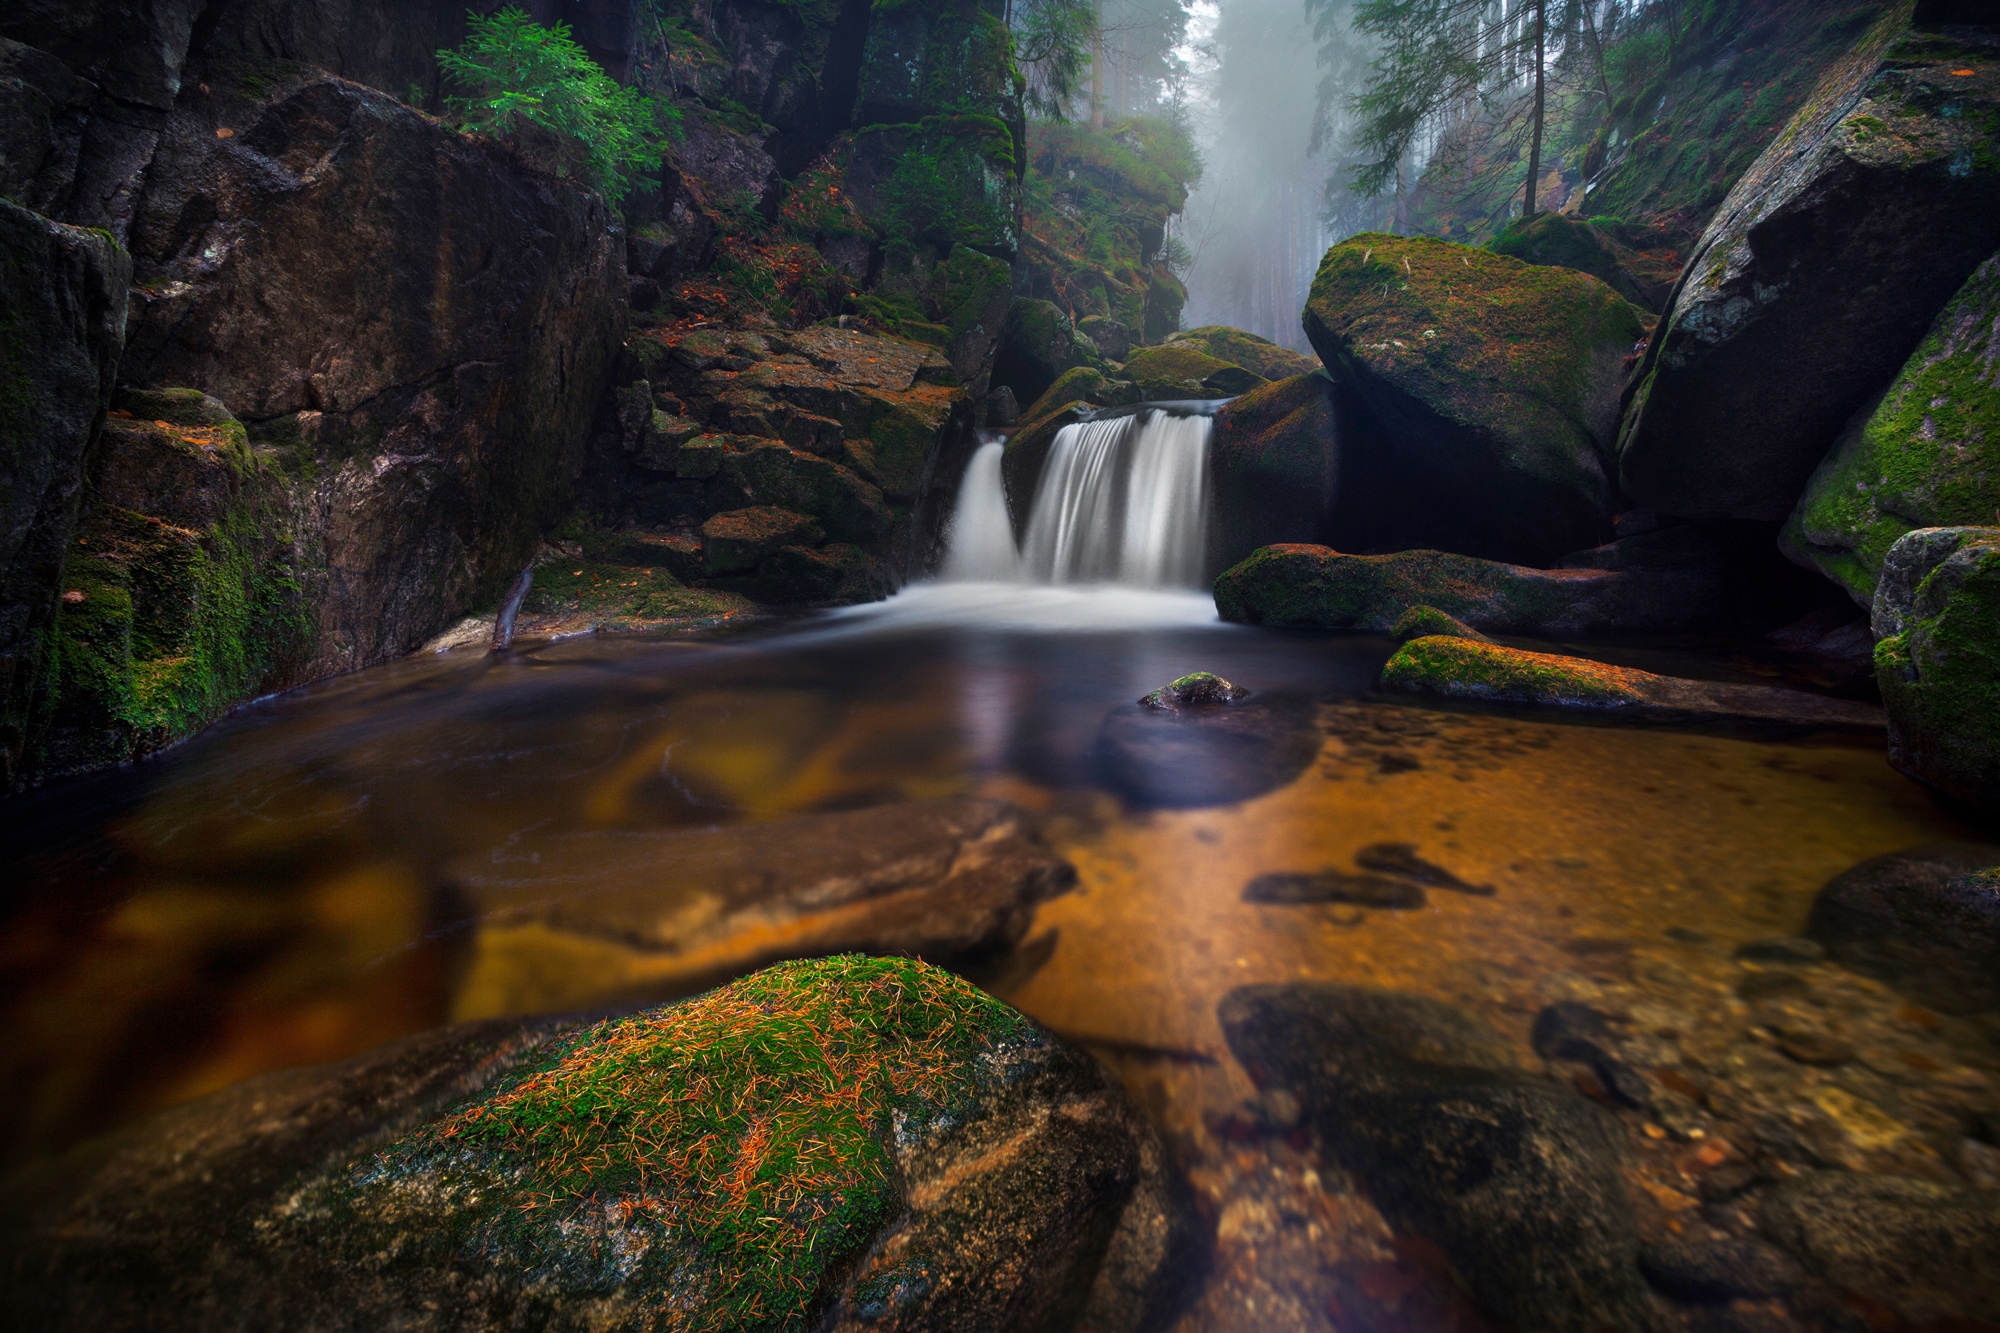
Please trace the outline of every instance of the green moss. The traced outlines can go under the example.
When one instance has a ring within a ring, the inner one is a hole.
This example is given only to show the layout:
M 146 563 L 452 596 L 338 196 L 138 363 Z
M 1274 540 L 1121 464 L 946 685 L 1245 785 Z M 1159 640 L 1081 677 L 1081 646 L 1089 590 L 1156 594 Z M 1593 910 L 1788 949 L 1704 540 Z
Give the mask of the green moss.
M 1634 678 L 1645 675 L 1583 659 L 1528 652 L 1456 637 L 1436 636 L 1415 639 L 1403 645 L 1382 669 L 1382 688 L 1454 698 L 1567 706 L 1620 707 L 1646 702 L 1644 692 L 1635 687 Z
M 1397 641 L 1404 642 L 1419 638 L 1437 636 L 1454 637 L 1483 642 L 1492 642 L 1487 636 L 1456 618 L 1432 606 L 1420 604 L 1410 608 L 1397 619 L 1390 632 Z
M 1102 405 L 1104 392 L 1112 382 L 1102 373 L 1090 366 L 1076 366 L 1062 373 L 1045 393 L 1021 413 L 1022 423 L 1032 423 L 1073 403 L 1094 402 Z
M 979 1059 L 1000 1043 L 1037 1039 L 1025 1018 L 955 976 L 913 960 L 846 957 L 782 964 L 685 1003 L 588 1027 L 445 1118 L 363 1160 L 329 1203 L 358 1220 L 359 1248 L 373 1246 L 373 1230 L 398 1231 L 399 1199 L 429 1180 L 470 1188 L 455 1219 L 459 1255 L 521 1265 L 562 1286 L 616 1284 L 627 1323 L 699 1330 L 809 1328 L 834 1283 L 903 1205 L 891 1142 L 923 1136 L 971 1111 L 1004 1075 L 1004 1066 Z M 577 1254 L 564 1226 L 609 1198 L 635 1247 L 619 1257 Z
M 1587 623 L 1604 614 L 1595 600 L 1608 582 L 1599 571 L 1537 570 L 1451 553 L 1420 549 L 1385 555 L 1349 555 L 1309 543 L 1264 546 L 1219 576 L 1214 587 L 1218 612 L 1225 621 L 1253 624 L 1390 631 L 1413 606 L 1427 606 L 1481 627 L 1507 632 L 1553 632 Z
M 1320 368 L 1316 358 L 1291 351 L 1259 336 L 1227 326 L 1210 325 L 1173 334 L 1166 341 L 1170 343 L 1189 343 L 1200 347 L 1217 360 L 1240 366 L 1267 380 L 1275 380 L 1313 373 Z
M 1230 368 L 1231 364 L 1185 342 L 1170 342 L 1160 346 L 1146 348 L 1132 354 L 1125 364 L 1123 374 L 1137 381 L 1186 379 L 1199 383 L 1217 372 Z
M 1875 654 L 1877 678 L 1890 721 L 1890 756 L 1898 766 L 1961 799 L 2000 810 L 2000 530 L 1988 529 L 1984 535 L 1974 532 L 1922 576 L 1901 631 L 1878 642 Z

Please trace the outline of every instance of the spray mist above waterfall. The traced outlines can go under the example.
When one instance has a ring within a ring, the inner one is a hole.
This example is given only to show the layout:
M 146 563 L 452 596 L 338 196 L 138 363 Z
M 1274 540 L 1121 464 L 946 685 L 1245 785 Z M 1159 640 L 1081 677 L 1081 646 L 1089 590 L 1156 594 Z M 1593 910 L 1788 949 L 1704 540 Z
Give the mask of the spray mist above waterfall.
M 1148 407 L 1140 412 L 1070 425 L 1057 434 L 1037 485 L 1019 546 L 1015 542 L 1000 468 L 1005 445 L 997 440 L 983 443 L 968 467 L 951 526 L 943 575 L 946 580 L 1062 584 L 1110 584 L 1146 588 L 1200 587 L 1205 573 L 1209 505 L 1207 458 L 1212 419 Z

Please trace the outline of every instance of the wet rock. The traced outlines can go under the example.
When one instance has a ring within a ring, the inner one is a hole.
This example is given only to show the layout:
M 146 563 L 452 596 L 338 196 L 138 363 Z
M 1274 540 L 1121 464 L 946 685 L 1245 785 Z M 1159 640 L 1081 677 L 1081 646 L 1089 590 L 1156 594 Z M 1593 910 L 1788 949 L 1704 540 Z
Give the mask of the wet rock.
M 1734 186 L 1690 255 L 1674 302 L 1649 347 L 1620 435 L 1619 468 L 1623 487 L 1638 503 L 1673 514 L 1779 521 L 1791 513 L 1810 474 L 1851 416 L 1897 374 L 1939 311 L 1978 264 L 2000 248 L 2000 174 L 1969 165 L 1996 150 L 1991 118 L 2000 101 L 2000 64 L 1992 47 L 1938 34 L 1900 32 L 1902 15 L 1891 10 L 1833 65 L 1785 128 Z
M 0 418 L 0 793 L 22 782 L 37 680 L 63 592 L 62 573 L 84 497 L 86 458 L 109 401 L 123 341 L 131 258 L 105 236 L 55 223 L 0 199 L 0 345 L 7 347 L 10 404 Z
M 1009 513 L 1018 540 L 1025 529 L 1041 474 L 1056 437 L 1064 427 L 1082 421 L 1090 410 L 1089 403 L 1078 400 L 1039 416 L 1025 416 L 1016 431 L 1008 436 L 1003 452 L 1002 473 Z
M 1678 255 L 1660 243 L 1664 238 L 1606 220 L 1589 220 L 1543 209 L 1529 218 L 1516 219 L 1488 244 L 1487 249 L 1534 264 L 1564 267 L 1593 275 L 1633 304 L 1650 312 L 1658 312 L 1670 294 L 1679 271 Z
M 1750 1238 L 1715 1241 L 1671 1240 L 1645 1245 L 1638 1254 L 1638 1264 L 1648 1281 L 1665 1295 L 1685 1303 L 1715 1305 L 1741 1298 L 1756 1299 L 1783 1297 L 1807 1281 L 1806 1276 L 1784 1252 Z
M 1612 1040 L 1608 1019 L 1594 1008 L 1577 1001 L 1560 1001 L 1545 1007 L 1537 1014 L 1531 1029 L 1531 1043 L 1538 1054 L 1548 1059 L 1589 1060 L 1602 1053 L 1605 1044 Z
M 2000 1195 L 1897 1177 L 1828 1172 L 1781 1183 L 1761 1197 L 1758 1216 L 1762 1232 L 1824 1281 L 1884 1306 L 1893 1316 L 1920 1326 L 1936 1321 L 1987 1319 L 2000 1305 Z
M 1246 800 L 1291 782 L 1310 765 L 1320 749 L 1320 738 L 1307 702 L 1261 692 L 1257 697 L 1223 707 L 1160 709 L 1134 704 L 1114 710 L 1103 722 L 1092 755 L 1103 782 L 1138 808 L 1194 808 Z
M 1306 873 L 1273 872 L 1255 877 L 1246 887 L 1242 898 L 1247 902 L 1271 904 L 1340 903 L 1395 910 L 1406 910 L 1424 906 L 1427 900 L 1423 887 L 1410 881 L 1378 875 L 1351 873 L 1334 868 Z
M 702 524 L 701 535 L 704 570 L 712 576 L 754 569 L 768 555 L 785 546 L 815 546 L 824 540 L 824 533 L 815 519 L 767 505 L 715 514 Z
M 1355 862 L 1364 869 L 1408 878 L 1417 883 L 1475 896 L 1493 896 L 1496 890 L 1490 885 L 1477 885 L 1466 882 L 1445 868 L 1418 856 L 1413 844 L 1384 842 L 1366 846 L 1355 853 Z
M 53 1178 L 10 1183 L 23 1209 L 6 1294 L 18 1327 L 269 1328 L 516 1327 L 525 1308 L 546 1328 L 732 1319 L 747 1305 L 775 1324 L 988 1330 L 1069 1325 L 1089 1311 L 1092 1327 L 1124 1331 L 1165 1313 L 1186 1262 L 1187 1223 L 1156 1137 L 1100 1066 L 962 980 L 913 961 L 849 957 L 777 967 L 690 1002 L 589 1026 L 500 1024 L 436 1033 L 346 1065 L 263 1077 L 73 1155 Z M 593 1112 L 609 1092 L 619 1114 Z
M 648 832 L 597 832 L 515 842 L 455 863 L 449 871 L 479 923 L 479 937 L 459 1001 L 459 1015 L 584 1008 L 625 999 L 683 994 L 779 958 L 853 950 L 908 954 L 943 963 L 992 955 L 1023 939 L 1038 903 L 1073 885 L 1073 867 L 1043 847 L 1026 815 L 994 802 L 947 799 L 794 817 L 760 824 Z
M 1320 265 L 1304 316 L 1305 332 L 1331 375 L 1354 391 L 1409 452 L 1399 463 L 1410 485 L 1467 516 L 1467 540 L 1511 559 L 1546 560 L 1601 540 L 1611 525 L 1606 465 L 1616 433 L 1622 358 L 1644 331 L 1643 314 L 1594 277 L 1435 240 L 1365 232 L 1330 249 Z
M 2000 466 L 1993 461 L 2000 442 L 2000 340 L 2000 254 L 1981 264 L 1941 313 L 1879 401 L 1854 416 L 1812 476 L 1779 540 L 1788 556 L 1838 582 L 1864 608 L 1872 605 L 1878 576 L 1892 546 L 1912 529 L 1990 523 L 2000 511 Z
M 1383 689 L 1442 698 L 1587 710 L 1645 722 L 1743 724 L 1774 730 L 1832 730 L 1877 735 L 1881 726 L 1880 712 L 1872 706 L 1775 687 L 1685 680 L 1578 658 L 1532 652 L 1449 637 L 1430 637 L 1407 642 L 1385 665 L 1381 679 Z
M 1926 1006 L 1951 1014 L 2000 1010 L 2000 872 L 2000 847 L 1946 843 L 1918 847 L 1864 861 L 1829 881 L 1815 899 L 1805 930 L 1835 961 L 1893 985 Z
M 1449 614 L 1427 605 L 1418 605 L 1412 607 L 1398 618 L 1390 630 L 1391 636 L 1401 644 L 1417 638 L 1436 636 L 1457 637 L 1480 642 L 1492 642 L 1491 638 Z
M 1797 1063 L 1818 1067 L 1834 1067 L 1853 1061 L 1858 1053 L 1853 1045 L 1819 1028 L 1795 1025 L 1779 1025 L 1771 1029 L 1781 1052 Z
M 1147 708 L 1169 711 L 1214 707 L 1232 704 L 1249 696 L 1250 691 L 1209 672 L 1195 672 L 1183 676 L 1141 697 L 1138 702 Z
M 1299 1097 L 1314 1128 L 1396 1227 L 1436 1241 L 1484 1307 L 1509 1324 L 1548 1330 L 1660 1329 L 1666 1320 L 1635 1264 L 1640 1242 L 1620 1175 L 1624 1154 L 1621 1137 L 1607 1114 L 1549 1081 L 1520 1071 L 1499 1036 L 1457 1008 L 1427 998 L 1323 984 L 1242 987 L 1225 998 L 1218 1013 L 1231 1049 L 1260 1087 L 1286 1087 Z
M 1890 762 L 1959 801 L 2000 810 L 2000 527 L 1920 528 L 1899 539 L 1889 551 L 1878 581 L 1873 617 L 1876 674 L 1889 720 Z
M 1186 343 L 1198 346 L 1215 359 L 1241 367 L 1269 382 L 1318 373 L 1321 367 L 1314 357 L 1295 352 L 1257 335 L 1225 325 L 1209 325 L 1174 333 L 1164 340 L 1165 345 Z M 1110 358 L 1123 361 L 1124 356 Z
M 1259 548 L 1275 543 L 1319 541 L 1328 538 L 1340 480 L 1340 442 L 1332 381 L 1322 372 L 1291 376 L 1250 390 L 1217 412 L 1209 447 L 1218 562 L 1224 569 L 1240 563 Z

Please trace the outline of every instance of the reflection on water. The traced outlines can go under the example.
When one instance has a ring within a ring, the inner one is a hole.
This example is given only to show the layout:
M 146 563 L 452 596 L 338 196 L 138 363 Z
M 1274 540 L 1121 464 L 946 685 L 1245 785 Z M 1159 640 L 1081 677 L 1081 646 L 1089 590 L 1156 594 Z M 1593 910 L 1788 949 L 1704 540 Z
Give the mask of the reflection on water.
M 1260 632 L 1217 624 L 1205 597 L 962 584 L 917 588 L 890 602 L 711 644 L 579 640 L 504 659 L 450 656 L 383 667 L 246 709 L 203 738 L 137 770 L 33 793 L 0 809 L 15 876 L 6 931 L 5 1141 L 14 1159 L 267 1068 L 338 1057 L 450 1017 L 494 1012 L 535 988 L 496 978 L 478 913 L 454 882 L 454 864 L 524 842 L 593 830 L 694 830 L 967 793 L 1008 799 L 1045 816 L 1047 837 L 1080 871 L 1077 889 L 1040 905 L 1028 944 L 980 978 L 1028 1012 L 1102 1053 L 1188 1153 L 1230 1236 L 1255 1246 L 1254 1218 L 1229 1214 L 1228 1124 L 1253 1088 L 1222 1045 L 1216 1002 L 1243 983 L 1310 978 L 1410 989 L 1468 1006 L 1523 1042 L 1535 1011 L 1565 997 L 1613 1007 L 1656 1036 L 1662 1069 L 1741 1059 L 1746 1026 L 1845 1029 L 1869 1054 L 1837 1068 L 1796 1061 L 1688 1109 L 1716 1132 L 1805 1105 L 1828 1158 L 1921 1175 L 1930 1132 L 1988 1087 L 1990 1047 L 1861 980 L 1821 968 L 1809 996 L 1779 989 L 1746 1002 L 1739 942 L 1796 932 L 1819 885 L 1860 858 L 1962 832 L 1871 746 L 1819 745 L 1429 711 L 1368 696 L 1386 640 Z M 1215 670 L 1293 708 L 1314 738 L 1298 776 L 1235 805 L 1144 810 L 1107 787 L 1100 735 L 1108 712 L 1193 669 Z M 1256 876 L 1347 867 L 1364 846 L 1401 843 L 1494 895 L 1432 890 L 1416 908 L 1244 901 Z M 550 952 L 506 965 L 587 973 L 605 960 Z M 1662 1175 L 1660 1207 L 1685 1206 Z

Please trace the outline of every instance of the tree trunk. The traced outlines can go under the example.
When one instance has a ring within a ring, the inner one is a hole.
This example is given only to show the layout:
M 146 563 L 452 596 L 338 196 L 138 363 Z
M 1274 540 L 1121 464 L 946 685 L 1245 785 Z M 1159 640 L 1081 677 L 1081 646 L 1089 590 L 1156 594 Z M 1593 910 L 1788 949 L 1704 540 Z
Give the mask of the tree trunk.
M 1535 25 L 1534 66 L 1533 72 L 1535 85 L 1529 168 L 1524 203 L 1523 218 L 1532 217 L 1536 211 L 1536 189 L 1540 169 L 1545 101 L 1545 22 L 1546 0 L 1535 0 L 1533 21 Z
M 1104 91 L 1103 69 L 1104 61 L 1104 46 L 1102 26 L 1102 2 L 1099 0 L 1096 10 L 1096 21 L 1093 29 L 1092 40 L 1091 106 L 1089 122 L 1091 129 L 1101 131 L 1105 124 L 1103 103 Z

